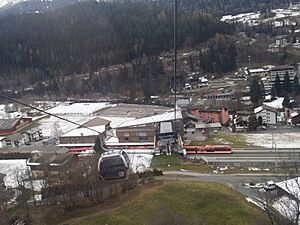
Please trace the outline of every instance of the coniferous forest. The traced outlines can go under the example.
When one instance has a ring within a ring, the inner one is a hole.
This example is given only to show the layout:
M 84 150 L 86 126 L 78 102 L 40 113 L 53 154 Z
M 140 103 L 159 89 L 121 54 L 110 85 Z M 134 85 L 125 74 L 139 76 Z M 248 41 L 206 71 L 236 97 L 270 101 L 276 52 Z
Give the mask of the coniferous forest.
M 0 18 L 0 89 L 24 90 L 30 86 L 36 95 L 64 93 L 68 95 L 79 94 L 83 95 L 88 92 L 111 93 L 121 93 L 135 96 L 140 94 L 150 95 L 152 88 L 148 80 L 153 79 L 153 87 L 157 88 L 159 94 L 169 90 L 169 77 L 163 76 L 165 72 L 158 57 L 161 53 L 172 50 L 173 44 L 173 1 L 128 1 L 82 2 L 59 9 L 40 13 L 30 13 L 8 16 Z M 190 0 L 188 1 L 179 1 L 178 20 L 178 47 L 193 48 L 208 40 L 209 51 L 200 56 L 201 65 L 204 71 L 211 72 L 227 72 L 236 69 L 234 42 L 224 36 L 234 34 L 236 26 L 220 22 L 218 15 L 229 12 L 244 11 L 259 6 L 265 9 L 274 5 L 279 6 L 287 3 L 289 1 L 277 0 L 268 1 L 230 0 Z M 125 65 L 119 74 L 107 72 L 96 77 L 95 72 L 101 71 L 101 68 L 117 64 Z M 76 79 L 71 76 L 78 74 L 92 74 L 86 79 Z M 125 63 L 131 63 L 131 69 L 126 68 Z M 215 68 L 216 62 L 220 62 L 219 67 Z M 130 83 L 131 89 L 127 88 Z M 221 53 L 216 54 L 220 49 Z

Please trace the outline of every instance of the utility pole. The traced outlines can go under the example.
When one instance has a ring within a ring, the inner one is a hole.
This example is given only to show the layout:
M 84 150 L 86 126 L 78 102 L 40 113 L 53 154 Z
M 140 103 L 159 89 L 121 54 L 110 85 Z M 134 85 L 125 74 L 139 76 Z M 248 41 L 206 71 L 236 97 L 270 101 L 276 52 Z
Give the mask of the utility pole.
M 175 133 L 176 131 L 176 104 L 177 98 L 176 100 L 177 84 L 176 80 L 177 74 L 177 0 L 174 0 L 174 35 L 173 39 L 174 49 L 174 104 L 175 102 L 174 109 L 174 117 L 175 125 L 174 123 Z

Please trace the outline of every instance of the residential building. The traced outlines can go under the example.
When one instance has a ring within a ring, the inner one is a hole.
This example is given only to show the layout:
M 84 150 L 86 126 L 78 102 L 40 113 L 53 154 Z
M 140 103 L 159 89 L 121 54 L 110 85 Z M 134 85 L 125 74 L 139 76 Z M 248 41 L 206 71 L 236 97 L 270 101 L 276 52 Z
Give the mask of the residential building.
M 254 109 L 254 112 L 258 120 L 260 116 L 262 119 L 262 123 L 268 125 L 276 125 L 277 121 L 277 109 L 274 108 L 266 105 L 262 105 Z
M 24 135 L 25 137 L 25 143 L 28 143 L 41 140 L 43 137 L 42 133 L 42 129 L 40 128 L 35 127 L 29 130 L 25 131 Z
M 291 83 L 294 79 L 295 74 L 294 67 L 292 66 L 284 65 L 286 66 L 278 66 L 270 69 L 270 80 L 272 84 L 274 84 L 276 79 L 277 74 L 278 75 L 282 83 L 284 80 L 284 78 L 287 72 L 287 75 L 288 73 Z
M 223 125 L 227 123 L 228 121 L 228 111 L 226 108 L 222 108 L 221 110 L 200 109 L 193 109 L 189 110 L 189 113 L 197 117 L 200 121 L 208 123 L 220 123 Z
M 25 141 L 24 136 L 20 133 L 14 133 L 10 135 L 9 135 L 4 138 L 4 144 L 5 142 L 4 146 L 7 147 L 18 147 L 22 145 L 24 145 Z
M 255 77 L 253 76 L 265 77 L 269 75 L 270 71 L 268 68 L 254 68 L 252 69 L 248 69 L 248 72 L 249 76 L 250 76 Z
M 30 167 L 32 175 L 35 178 L 39 178 L 45 176 L 56 176 L 62 172 L 66 172 L 67 170 L 71 168 L 72 165 L 76 163 L 78 159 L 77 156 L 71 153 L 68 153 L 68 149 L 64 148 L 57 148 L 56 150 L 50 149 L 52 150 L 45 150 L 40 152 L 36 152 L 31 155 L 27 160 L 26 165 Z

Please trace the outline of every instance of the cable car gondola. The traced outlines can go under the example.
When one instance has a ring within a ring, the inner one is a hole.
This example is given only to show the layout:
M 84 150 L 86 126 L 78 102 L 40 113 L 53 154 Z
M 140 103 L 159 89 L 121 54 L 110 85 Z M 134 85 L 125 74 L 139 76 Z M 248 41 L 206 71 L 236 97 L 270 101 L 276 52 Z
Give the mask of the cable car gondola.
M 103 153 L 100 157 L 98 163 L 98 174 L 100 179 L 104 181 L 110 181 L 114 180 L 127 179 L 129 174 L 130 168 L 130 161 L 128 156 L 125 151 L 119 150 L 114 150 L 112 151 L 108 151 Z

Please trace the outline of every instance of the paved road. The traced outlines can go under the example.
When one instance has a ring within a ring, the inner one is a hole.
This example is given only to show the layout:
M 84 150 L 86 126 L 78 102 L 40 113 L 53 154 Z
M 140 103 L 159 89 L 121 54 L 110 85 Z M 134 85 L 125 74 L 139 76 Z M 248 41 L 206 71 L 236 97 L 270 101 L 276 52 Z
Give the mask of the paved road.
M 214 182 L 221 183 L 228 186 L 241 193 L 246 197 L 249 197 L 253 199 L 259 198 L 259 195 L 266 192 L 262 189 L 246 188 L 244 183 L 264 183 L 270 180 L 272 180 L 276 182 L 284 180 L 285 178 L 284 176 L 260 174 L 241 174 L 219 175 L 204 174 L 188 172 L 174 171 L 165 171 L 163 176 L 156 177 L 156 179 L 161 180 L 175 180 L 184 181 L 207 182 Z M 268 193 L 268 194 L 272 195 L 272 192 Z

